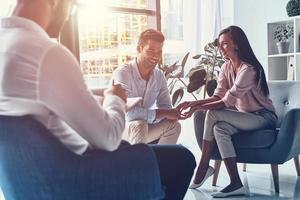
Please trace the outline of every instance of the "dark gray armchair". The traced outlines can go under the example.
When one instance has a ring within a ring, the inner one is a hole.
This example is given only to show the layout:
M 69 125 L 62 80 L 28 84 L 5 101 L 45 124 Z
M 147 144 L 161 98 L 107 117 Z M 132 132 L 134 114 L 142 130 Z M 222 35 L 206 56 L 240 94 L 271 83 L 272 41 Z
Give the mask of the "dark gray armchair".
M 113 152 L 109 152 L 98 150 L 97 154 L 92 153 L 85 155 L 77 155 L 70 151 L 61 143 L 43 126 L 38 122 L 30 117 L 14 117 L 0 116 L 0 185 L 2 189 L 6 200 L 96 200 L 100 199 L 111 200 L 123 199 L 138 200 L 143 199 L 154 200 L 163 198 L 164 192 L 162 188 L 157 159 L 152 149 L 148 146 L 144 144 L 139 144 L 126 148 L 121 148 Z
M 276 192 L 279 192 L 279 184 L 278 165 L 282 164 L 291 159 L 294 158 L 296 168 L 298 177 L 300 174 L 298 154 L 300 154 L 300 81 L 269 81 L 270 97 L 274 104 L 278 118 L 277 129 L 275 130 L 268 129 L 255 131 L 246 133 L 238 133 L 232 136 L 233 143 L 235 147 L 237 155 L 237 161 L 241 163 L 270 164 L 271 166 L 274 184 Z M 199 110 L 194 116 L 195 132 L 198 144 L 202 149 L 202 141 L 205 112 Z M 221 158 L 217 146 L 212 157 L 212 159 L 216 160 L 215 165 L 215 173 L 213 179 L 213 185 L 216 185 L 218 175 L 221 163 Z

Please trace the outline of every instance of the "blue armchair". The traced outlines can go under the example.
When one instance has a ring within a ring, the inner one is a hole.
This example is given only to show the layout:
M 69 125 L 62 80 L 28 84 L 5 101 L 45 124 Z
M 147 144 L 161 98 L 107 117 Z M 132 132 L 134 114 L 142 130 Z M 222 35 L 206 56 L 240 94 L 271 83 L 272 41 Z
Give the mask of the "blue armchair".
M 157 160 L 151 148 L 143 144 L 134 145 L 129 148 L 121 148 L 113 152 L 100 151 L 100 159 L 98 151 L 96 158 L 93 153 L 85 155 L 76 155 L 63 146 L 44 126 L 29 117 L 10 117 L 0 116 L 0 185 L 2 189 L 6 200 L 90 200 L 103 199 L 107 200 L 126 199 L 134 199 L 138 200 L 143 199 L 162 199 L 164 194 L 161 183 Z
M 235 147 L 237 155 L 237 162 L 244 163 L 267 164 L 271 164 L 271 168 L 272 172 L 275 190 L 278 194 L 279 190 L 279 186 L 278 165 L 283 163 L 293 158 L 294 158 L 296 168 L 298 177 L 300 174 L 298 154 L 300 154 L 300 95 L 300 81 L 270 81 L 269 83 L 270 95 L 275 107 L 278 117 L 278 121 L 276 130 L 267 129 L 244 133 L 238 133 L 232 136 L 233 143 Z M 199 110 L 194 116 L 195 132 L 198 144 L 202 149 L 203 126 L 204 127 L 205 112 Z M 217 147 L 216 147 L 212 156 L 212 159 L 216 160 L 215 165 L 215 173 L 213 179 L 213 185 L 217 185 L 216 184 L 221 162 L 221 158 Z

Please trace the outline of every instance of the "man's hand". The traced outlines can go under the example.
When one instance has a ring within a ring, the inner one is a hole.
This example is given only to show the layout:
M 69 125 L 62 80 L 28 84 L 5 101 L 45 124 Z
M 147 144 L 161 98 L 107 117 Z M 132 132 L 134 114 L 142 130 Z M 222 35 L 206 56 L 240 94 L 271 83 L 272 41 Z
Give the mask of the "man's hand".
M 104 92 L 104 97 L 106 97 L 108 95 L 114 95 L 118 96 L 125 102 L 127 101 L 127 97 L 126 92 L 122 87 L 120 84 L 116 84 L 115 86 L 114 82 L 114 80 L 111 87 L 111 88 L 106 89 Z
M 166 115 L 164 116 L 168 119 L 173 120 L 178 120 L 180 117 L 180 112 L 176 109 L 169 109 L 171 110 L 166 110 Z
M 180 111 L 176 109 L 159 109 L 157 110 L 156 111 L 156 118 L 163 118 L 171 120 L 178 120 L 180 117 Z
M 186 109 L 192 105 L 190 104 L 194 103 L 190 101 L 186 101 L 184 102 L 179 104 L 176 108 L 177 110 L 181 112 L 182 111 Z
M 189 102 L 184 102 L 178 105 L 176 108 L 180 113 L 180 119 L 186 119 L 192 116 L 194 112 L 200 109 L 203 109 L 201 104 L 197 101 L 191 101 Z
M 188 118 L 192 116 L 192 115 L 197 109 L 197 107 L 195 106 L 193 107 L 189 107 L 189 109 L 182 110 L 180 115 L 180 119 L 182 119 L 183 120 Z

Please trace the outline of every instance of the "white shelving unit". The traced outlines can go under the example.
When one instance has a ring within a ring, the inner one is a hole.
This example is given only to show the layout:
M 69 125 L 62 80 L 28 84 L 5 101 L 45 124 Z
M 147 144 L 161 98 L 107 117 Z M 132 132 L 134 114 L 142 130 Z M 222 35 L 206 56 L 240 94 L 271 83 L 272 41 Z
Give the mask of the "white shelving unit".
M 299 39 L 300 35 L 300 17 L 298 16 L 296 17 L 292 17 L 285 20 L 273 22 L 267 24 L 268 44 L 268 80 L 300 80 L 300 43 Z M 280 25 L 288 25 L 294 27 L 294 36 L 289 39 L 290 44 L 288 53 L 280 54 L 279 55 L 276 43 L 274 39 L 274 33 L 276 29 Z

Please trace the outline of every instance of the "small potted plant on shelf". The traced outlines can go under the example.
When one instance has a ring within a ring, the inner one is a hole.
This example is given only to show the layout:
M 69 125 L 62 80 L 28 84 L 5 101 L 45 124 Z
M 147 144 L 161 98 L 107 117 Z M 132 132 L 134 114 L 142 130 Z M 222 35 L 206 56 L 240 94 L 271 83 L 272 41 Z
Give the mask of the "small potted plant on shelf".
M 289 46 L 290 42 L 288 41 L 289 39 L 294 37 L 294 27 L 286 24 L 282 24 L 278 25 L 274 33 L 274 40 L 276 40 L 277 41 L 278 53 L 288 53 L 289 49 Z

